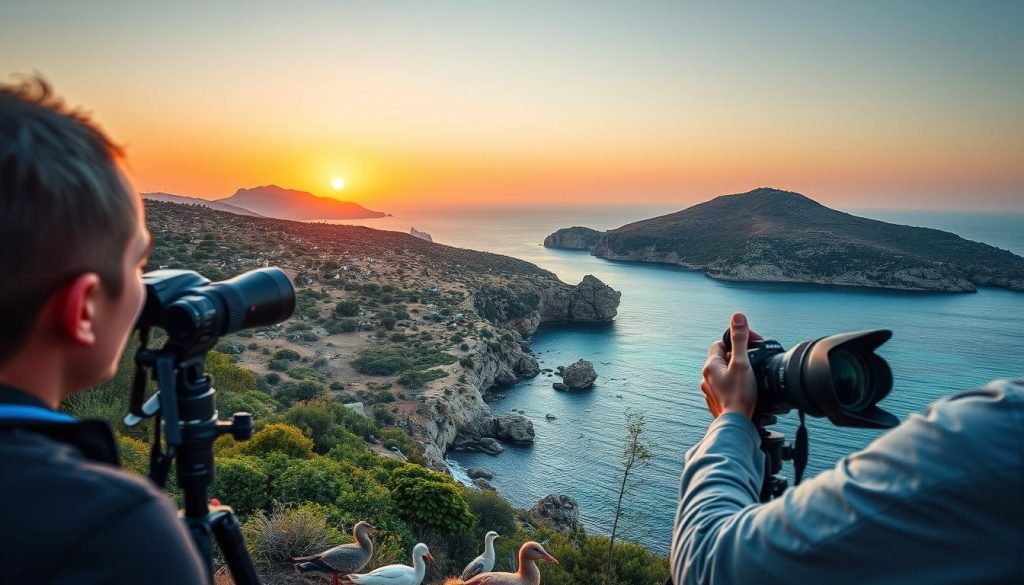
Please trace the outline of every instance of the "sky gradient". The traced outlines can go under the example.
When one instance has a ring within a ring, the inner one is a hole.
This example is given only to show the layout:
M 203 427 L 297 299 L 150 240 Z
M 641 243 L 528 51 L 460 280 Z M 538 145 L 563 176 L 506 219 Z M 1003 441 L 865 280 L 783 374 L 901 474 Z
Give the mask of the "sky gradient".
M 39 71 L 72 103 L 87 108 L 126 150 L 138 189 L 212 198 L 226 197 L 238 188 L 272 183 L 331 196 L 331 179 L 344 176 L 347 188 L 336 196 L 385 210 L 443 203 L 673 203 L 682 207 L 721 194 L 768 186 L 797 190 L 839 208 L 1024 209 L 1024 2 L 606 3 L 584 2 L 176 2 L 61 2 L 5 0 L 0 6 L 0 75 Z

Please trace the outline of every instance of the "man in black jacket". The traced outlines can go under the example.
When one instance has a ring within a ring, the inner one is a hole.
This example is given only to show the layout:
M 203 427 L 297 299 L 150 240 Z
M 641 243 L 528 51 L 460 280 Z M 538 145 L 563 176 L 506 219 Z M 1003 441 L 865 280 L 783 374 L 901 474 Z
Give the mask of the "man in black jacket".
M 152 242 L 145 225 L 141 202 L 119 168 L 120 150 L 84 115 L 66 109 L 41 79 L 28 79 L 16 85 L 0 85 L 0 583 L 133 584 L 206 584 L 206 570 L 168 497 L 147 481 L 119 470 L 116 445 L 109 426 L 100 421 L 79 421 L 56 410 L 62 398 L 112 377 L 145 298 L 141 276 Z

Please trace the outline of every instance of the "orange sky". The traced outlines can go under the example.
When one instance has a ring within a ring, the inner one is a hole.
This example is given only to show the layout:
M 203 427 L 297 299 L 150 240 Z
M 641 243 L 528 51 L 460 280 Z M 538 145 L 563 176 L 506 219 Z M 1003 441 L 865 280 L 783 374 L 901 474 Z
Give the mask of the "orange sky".
M 673 3 L 635 10 L 624 4 L 555 3 L 521 7 L 459 2 L 405 4 L 298 2 L 283 8 L 271 2 L 87 3 L 74 7 L 16 0 L 0 6 L 0 21 L 16 24 L 0 40 L 0 72 L 42 72 L 71 103 L 85 105 L 126 149 L 139 189 L 219 199 L 240 188 L 272 183 L 331 196 L 330 179 L 343 176 L 347 188 L 337 196 L 385 211 L 441 203 L 672 203 L 681 207 L 720 194 L 767 186 L 796 190 L 838 207 L 1024 209 L 1024 75 L 1017 59 L 1024 53 L 1024 9 L 1013 3 L 920 2 L 769 8 L 758 3 L 697 9 Z

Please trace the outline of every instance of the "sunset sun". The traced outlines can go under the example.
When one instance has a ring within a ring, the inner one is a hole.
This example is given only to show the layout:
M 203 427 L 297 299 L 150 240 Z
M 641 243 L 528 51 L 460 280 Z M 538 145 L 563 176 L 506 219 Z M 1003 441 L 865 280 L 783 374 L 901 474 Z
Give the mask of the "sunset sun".
M 337 176 L 331 179 L 331 184 L 332 188 L 336 191 L 341 191 L 346 187 L 346 182 L 344 178 L 339 176 Z

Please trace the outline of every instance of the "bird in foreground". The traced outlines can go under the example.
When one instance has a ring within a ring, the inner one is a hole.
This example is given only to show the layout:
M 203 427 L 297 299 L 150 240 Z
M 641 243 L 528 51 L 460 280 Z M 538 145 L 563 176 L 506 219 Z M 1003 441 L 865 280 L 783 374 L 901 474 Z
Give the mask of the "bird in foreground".
M 434 560 L 426 544 L 418 543 L 413 550 L 412 559 L 413 567 L 398 564 L 385 566 L 365 574 L 352 574 L 347 577 L 353 583 L 360 585 L 420 585 L 424 579 L 426 568 L 424 559 L 431 561 Z
M 477 557 L 467 565 L 461 575 L 463 581 L 467 580 L 479 574 L 492 572 L 495 562 L 494 540 L 500 537 L 496 531 L 489 531 L 485 536 L 483 553 Z
M 334 547 L 318 554 L 304 557 L 297 557 L 292 559 L 296 569 L 302 574 L 312 572 L 332 575 L 332 585 L 339 585 L 339 576 L 348 575 L 362 569 L 369 561 L 373 553 L 373 544 L 368 535 L 379 532 L 376 528 L 367 522 L 361 520 L 353 528 L 354 543 L 346 544 Z
M 528 541 L 519 549 L 518 562 L 519 569 L 516 573 L 494 572 L 480 574 L 468 580 L 450 579 L 446 581 L 444 585 L 540 585 L 540 573 L 535 561 L 540 560 L 551 562 L 558 564 L 557 560 L 546 551 L 538 542 Z

